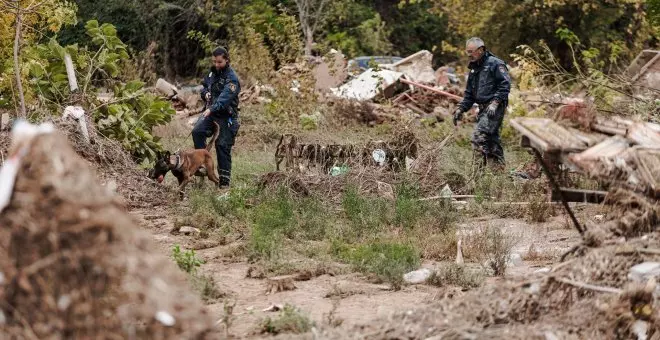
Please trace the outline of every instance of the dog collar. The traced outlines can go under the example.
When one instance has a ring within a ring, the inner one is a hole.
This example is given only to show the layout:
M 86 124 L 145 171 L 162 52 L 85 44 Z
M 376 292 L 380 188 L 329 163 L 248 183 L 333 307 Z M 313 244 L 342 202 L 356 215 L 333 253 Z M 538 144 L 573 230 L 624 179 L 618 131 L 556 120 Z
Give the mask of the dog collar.
M 179 154 L 177 154 L 175 155 L 176 159 L 176 164 L 174 170 L 179 171 L 181 170 L 183 166 L 183 162 Z

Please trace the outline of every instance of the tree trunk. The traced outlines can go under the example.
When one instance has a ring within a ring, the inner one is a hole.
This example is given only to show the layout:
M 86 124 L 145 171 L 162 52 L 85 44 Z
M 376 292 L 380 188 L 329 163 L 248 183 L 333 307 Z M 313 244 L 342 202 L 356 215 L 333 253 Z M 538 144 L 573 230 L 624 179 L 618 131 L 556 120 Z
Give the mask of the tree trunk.
M 313 32 L 311 28 L 307 25 L 305 25 L 304 27 L 303 25 L 303 30 L 305 38 L 305 44 L 304 51 L 306 56 L 311 56 L 312 54 L 312 49 L 314 41 Z
M 21 110 L 18 116 L 21 118 L 26 118 L 26 110 L 22 82 L 21 72 L 19 59 L 20 47 L 21 32 L 22 24 L 22 12 L 21 12 L 19 0 L 15 0 L 16 8 L 16 27 L 14 45 L 13 52 L 14 66 L 14 70 L 16 78 L 17 88 L 19 97 L 20 105 Z

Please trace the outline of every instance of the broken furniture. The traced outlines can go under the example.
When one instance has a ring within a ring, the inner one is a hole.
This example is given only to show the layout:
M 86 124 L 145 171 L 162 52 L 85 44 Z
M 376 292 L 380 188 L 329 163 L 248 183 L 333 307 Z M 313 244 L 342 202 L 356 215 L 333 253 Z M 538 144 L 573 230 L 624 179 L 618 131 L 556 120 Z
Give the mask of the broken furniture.
M 599 203 L 603 202 L 607 193 L 603 191 L 590 191 L 561 187 L 557 179 L 562 167 L 585 174 L 608 186 L 622 187 L 655 198 L 660 197 L 660 125 L 646 122 L 636 122 L 618 117 L 606 118 L 596 117 L 591 123 L 588 131 L 580 130 L 547 118 L 515 118 L 510 121 L 511 126 L 522 134 L 521 145 L 532 150 L 547 176 L 552 186 L 552 199 L 560 199 L 580 234 L 584 231 L 568 206 L 568 202 L 582 202 Z

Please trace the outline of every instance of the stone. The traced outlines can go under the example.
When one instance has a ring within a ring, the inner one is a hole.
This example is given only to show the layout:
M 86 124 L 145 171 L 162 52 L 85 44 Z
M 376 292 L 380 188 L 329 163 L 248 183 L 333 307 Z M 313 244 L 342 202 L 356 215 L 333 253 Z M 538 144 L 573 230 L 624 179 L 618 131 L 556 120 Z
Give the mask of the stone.
M 179 229 L 179 233 L 190 236 L 196 236 L 200 234 L 200 230 L 196 228 L 188 226 L 184 226 Z
M 430 269 L 424 268 L 414 271 L 408 273 L 403 275 L 404 281 L 405 281 L 410 284 L 420 284 L 426 282 L 426 280 L 434 273 Z

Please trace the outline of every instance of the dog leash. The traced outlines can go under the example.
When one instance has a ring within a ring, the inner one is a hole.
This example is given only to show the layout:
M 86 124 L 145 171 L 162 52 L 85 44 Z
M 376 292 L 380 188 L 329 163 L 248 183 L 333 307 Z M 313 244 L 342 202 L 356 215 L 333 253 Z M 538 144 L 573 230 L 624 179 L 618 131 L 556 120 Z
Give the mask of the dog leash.
M 192 135 L 193 130 L 197 123 L 204 118 L 203 115 L 204 111 L 206 110 L 209 105 L 210 100 L 206 100 L 203 107 L 199 113 L 199 117 L 198 118 L 195 122 L 192 129 L 191 129 L 190 133 L 186 136 L 185 140 L 187 141 Z M 180 150 L 181 144 L 185 143 L 186 142 L 180 143 L 179 142 L 179 147 L 175 152 L 175 154 L 179 155 L 178 154 Z

